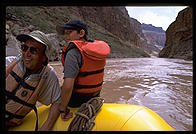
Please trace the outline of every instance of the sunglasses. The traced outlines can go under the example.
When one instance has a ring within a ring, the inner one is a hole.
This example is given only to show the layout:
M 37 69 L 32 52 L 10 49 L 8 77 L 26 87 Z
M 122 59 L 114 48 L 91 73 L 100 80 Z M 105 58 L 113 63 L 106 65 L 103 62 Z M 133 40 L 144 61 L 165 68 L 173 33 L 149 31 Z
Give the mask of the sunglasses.
M 30 53 L 32 54 L 36 54 L 38 51 L 38 49 L 34 47 L 28 47 L 27 45 L 23 44 L 22 46 L 21 44 L 21 49 L 24 53 L 25 52 L 29 49 Z

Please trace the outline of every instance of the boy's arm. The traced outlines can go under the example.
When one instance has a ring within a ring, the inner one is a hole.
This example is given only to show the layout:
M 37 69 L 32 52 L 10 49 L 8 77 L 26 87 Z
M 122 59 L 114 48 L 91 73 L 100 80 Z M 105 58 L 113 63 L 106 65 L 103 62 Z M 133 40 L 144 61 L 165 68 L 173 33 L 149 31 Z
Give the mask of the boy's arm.
M 63 83 L 61 95 L 61 103 L 59 107 L 59 109 L 62 111 L 66 111 L 63 113 L 61 113 L 61 118 L 64 120 L 69 120 L 67 119 L 71 117 L 68 115 L 69 111 L 68 113 L 66 112 L 67 106 L 71 97 L 74 83 L 74 80 L 76 79 L 72 78 L 65 78 Z

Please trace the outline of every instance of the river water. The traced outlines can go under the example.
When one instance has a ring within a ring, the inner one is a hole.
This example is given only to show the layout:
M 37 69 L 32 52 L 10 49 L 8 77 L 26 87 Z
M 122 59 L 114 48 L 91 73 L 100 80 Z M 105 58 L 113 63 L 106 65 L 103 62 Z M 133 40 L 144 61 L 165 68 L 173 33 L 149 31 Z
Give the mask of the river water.
M 100 96 L 104 98 L 105 102 L 133 104 L 137 104 L 145 106 L 157 113 L 174 128 L 178 131 L 189 131 L 193 130 L 193 118 L 192 113 L 193 115 L 193 62 L 180 59 L 154 58 L 120 58 L 116 59 L 107 59 L 106 63 L 104 79 L 104 85 Z M 59 78 L 61 86 L 63 82 L 63 68 L 60 62 L 50 62 L 56 71 Z
M 137 104 L 145 106 L 156 112 L 174 128 L 179 131 L 191 131 L 192 129 L 193 115 L 192 117 L 193 111 L 193 62 L 180 59 L 154 58 L 122 58 L 117 59 L 108 59 L 106 65 L 105 69 L 104 84 L 103 89 L 101 95 L 105 100 L 105 102 L 123 103 L 132 104 Z

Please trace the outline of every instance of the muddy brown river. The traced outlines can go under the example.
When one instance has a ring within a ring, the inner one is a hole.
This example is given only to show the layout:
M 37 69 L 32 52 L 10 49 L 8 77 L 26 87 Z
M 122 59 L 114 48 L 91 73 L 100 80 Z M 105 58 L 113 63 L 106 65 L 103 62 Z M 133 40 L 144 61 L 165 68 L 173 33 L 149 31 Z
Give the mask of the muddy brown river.
M 156 112 L 174 128 L 178 131 L 192 131 L 193 121 L 193 71 L 193 62 L 180 59 L 154 58 L 119 58 L 117 59 L 107 59 L 107 63 L 105 68 L 104 85 L 102 90 L 101 95 L 105 100 L 105 102 L 133 104 L 136 104 L 145 106 Z M 62 84 L 62 79 L 63 75 L 62 70 L 63 69 L 60 62 L 49 62 L 55 69 L 59 77 L 60 84 Z

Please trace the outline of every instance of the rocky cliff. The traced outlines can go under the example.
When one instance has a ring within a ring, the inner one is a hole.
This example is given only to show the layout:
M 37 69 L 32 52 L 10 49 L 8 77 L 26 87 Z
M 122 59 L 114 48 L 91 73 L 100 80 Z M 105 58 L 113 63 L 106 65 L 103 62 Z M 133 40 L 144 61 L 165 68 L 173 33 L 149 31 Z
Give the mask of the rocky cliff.
M 147 24 L 143 23 L 141 24 L 142 30 L 148 31 L 152 31 L 158 33 L 165 33 L 165 31 L 161 28 L 163 27 L 156 27 L 151 24 Z
M 190 7 L 187 8 L 179 12 L 177 17 L 175 21 L 171 24 L 170 25 L 166 31 L 166 42 L 165 46 L 161 51 L 159 54 L 159 57 L 174 58 L 179 58 L 192 60 L 193 58 L 192 53 L 193 55 L 193 9 Z
M 140 48 L 141 48 L 147 52 L 152 55 L 158 56 L 158 54 L 163 47 L 165 43 L 166 38 L 165 35 L 165 31 L 160 27 L 156 27 L 151 24 L 141 24 L 140 22 L 133 18 L 130 18 L 130 20 L 133 26 L 135 31 L 138 35 L 140 38 L 140 44 L 139 42 Z
M 151 24 L 144 24 L 144 23 L 140 26 L 142 27 L 142 31 L 146 40 L 147 40 L 147 43 L 151 50 L 153 51 L 154 55 L 157 55 L 157 57 L 160 51 L 161 51 L 165 44 L 166 39 L 166 35 L 164 30 L 160 27 L 156 27 Z
M 142 32 L 143 32 L 145 37 L 148 41 L 150 43 L 156 46 L 160 46 L 162 48 L 164 47 L 166 39 L 166 35 L 164 30 L 160 27 L 156 27 L 151 24 L 144 24 L 144 22 L 141 26 L 142 28 Z
M 27 33 L 34 30 L 40 30 L 46 33 L 52 38 L 55 43 L 53 52 L 52 52 L 54 56 L 49 59 L 52 60 L 59 59 L 54 55 L 59 55 L 60 50 L 65 42 L 64 42 L 62 37 L 56 35 L 55 26 L 59 24 L 62 24 L 66 22 L 71 19 L 80 19 L 84 21 L 87 25 L 89 29 L 89 39 L 98 39 L 106 41 L 111 47 L 111 53 L 110 57 L 146 57 L 150 56 L 142 49 L 142 42 L 138 35 L 134 30 L 130 22 L 128 13 L 124 7 L 95 7 L 69 6 L 51 7 L 47 7 L 41 6 L 39 7 L 6 7 L 6 31 L 7 29 L 6 36 L 7 42 L 6 49 L 12 47 L 17 48 L 18 46 L 17 42 L 10 44 L 10 41 L 15 42 L 15 36 L 21 33 Z M 11 51 L 6 51 L 6 55 L 9 55 Z
M 150 47 L 151 44 L 148 44 L 146 39 L 142 31 L 141 23 L 137 20 L 133 18 L 130 18 L 130 21 L 134 29 L 134 30 L 137 34 L 139 39 L 140 39 L 138 44 L 137 42 L 137 45 L 149 54 L 153 53 L 152 52 L 152 49 Z

